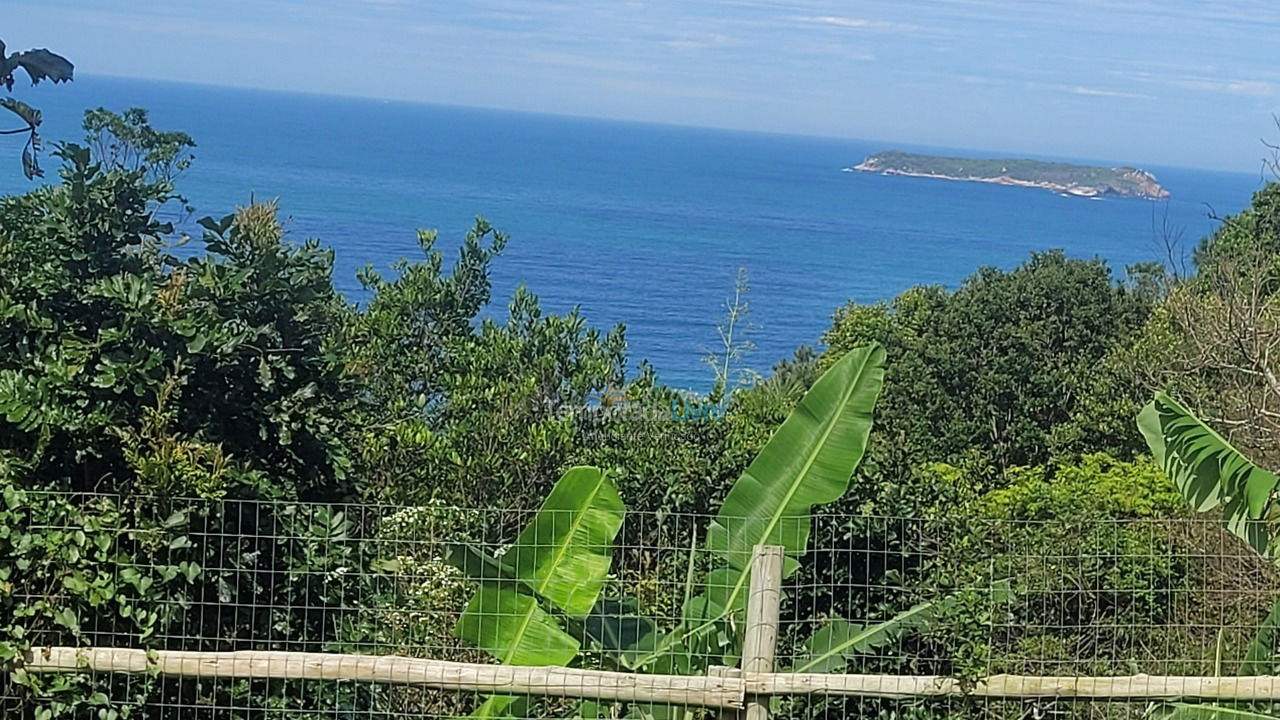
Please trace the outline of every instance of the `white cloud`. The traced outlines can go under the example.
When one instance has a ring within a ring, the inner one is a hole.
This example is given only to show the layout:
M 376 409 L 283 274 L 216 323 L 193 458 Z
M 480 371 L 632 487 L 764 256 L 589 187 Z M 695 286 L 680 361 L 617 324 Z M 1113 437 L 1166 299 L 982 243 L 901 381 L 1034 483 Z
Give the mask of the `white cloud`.
M 1112 97 L 1119 98 L 1152 99 L 1150 95 L 1083 86 L 1077 85 L 1070 89 L 1073 94 L 1085 96 Z
M 1275 95 L 1275 86 L 1272 82 L 1224 77 L 1213 77 L 1189 74 L 1159 74 L 1143 71 L 1122 72 L 1114 70 L 1111 74 L 1147 83 L 1160 84 L 1192 90 L 1252 97 L 1270 97 Z
M 858 28 L 879 27 L 887 25 L 887 23 L 860 18 L 856 18 L 833 16 L 821 16 L 815 17 L 800 18 L 803 20 L 814 23 L 831 25 L 848 28 Z
M 663 44 L 674 49 L 685 50 L 700 50 L 715 47 L 729 47 L 743 44 L 741 40 L 730 36 L 718 33 L 703 33 L 699 34 L 687 34 L 683 36 L 663 41 Z
M 557 51 L 531 51 L 526 56 L 527 61 L 534 64 L 555 66 L 595 71 L 605 73 L 643 73 L 652 69 L 651 65 L 643 63 L 622 61 L 608 58 Z
M 854 17 L 825 15 L 823 16 L 801 16 L 793 18 L 797 22 L 849 29 L 890 30 L 911 30 L 913 26 L 906 25 L 885 21 Z
M 1231 80 L 1204 78 L 1182 78 L 1174 81 L 1175 85 L 1189 89 L 1256 97 L 1269 97 L 1275 94 L 1274 86 L 1268 82 L 1244 80 Z

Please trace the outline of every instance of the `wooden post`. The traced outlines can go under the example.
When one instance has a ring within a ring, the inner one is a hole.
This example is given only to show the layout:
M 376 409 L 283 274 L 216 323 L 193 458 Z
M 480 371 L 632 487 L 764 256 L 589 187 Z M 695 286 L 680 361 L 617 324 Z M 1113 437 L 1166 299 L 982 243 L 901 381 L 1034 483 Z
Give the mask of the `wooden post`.
M 779 616 L 784 549 L 780 546 L 762 546 L 754 547 L 751 571 L 741 667 L 743 677 L 773 673 L 777 640 L 779 632 Z M 747 700 L 745 710 L 742 715 L 746 720 L 768 720 L 768 696 L 749 696 Z

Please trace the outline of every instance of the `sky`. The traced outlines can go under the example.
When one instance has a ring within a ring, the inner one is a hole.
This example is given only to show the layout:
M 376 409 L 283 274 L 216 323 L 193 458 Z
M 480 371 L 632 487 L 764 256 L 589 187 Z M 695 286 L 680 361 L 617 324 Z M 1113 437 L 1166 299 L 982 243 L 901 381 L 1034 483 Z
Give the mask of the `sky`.
M 1188 0 L 844 0 L 430 0 L 42 0 L 38 3 L 2 1 L 0 5 L 9 50 L 46 46 L 72 59 L 81 73 L 419 101 L 690 125 L 853 138 L 1021 154 L 1256 172 L 1267 151 L 1261 140 L 1280 141 L 1280 63 L 1276 62 L 1280 4 L 1267 0 L 1192 2 Z

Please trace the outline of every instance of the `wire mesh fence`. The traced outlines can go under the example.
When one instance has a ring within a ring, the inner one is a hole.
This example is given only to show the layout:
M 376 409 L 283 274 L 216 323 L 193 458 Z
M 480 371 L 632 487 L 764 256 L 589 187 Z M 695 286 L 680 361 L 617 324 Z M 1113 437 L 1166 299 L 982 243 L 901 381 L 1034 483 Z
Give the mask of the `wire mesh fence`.
M 21 637 L 27 657 L 12 657 L 0 696 L 0 717 L 239 718 L 567 717 L 695 718 L 726 712 L 696 699 L 684 705 L 627 696 L 633 676 L 729 677 L 742 660 L 749 576 L 707 538 L 712 516 L 629 512 L 612 542 L 569 561 L 605 564 L 603 583 L 554 584 L 516 544 L 536 516 L 532 510 L 33 494 L 20 520 L 4 530 L 14 551 L 3 587 L 9 638 Z M 823 514 L 782 523 L 807 539 L 807 551 L 784 560 L 773 672 L 928 679 L 928 692 L 877 693 L 779 692 L 765 702 L 773 717 L 1137 717 L 1178 707 L 1150 694 L 1091 698 L 1055 691 L 998 697 L 973 692 L 994 676 L 1119 679 L 1141 685 L 1141 675 L 1199 678 L 1272 675 L 1268 616 L 1280 593 L 1280 572 L 1215 522 L 1198 518 L 1061 518 L 1033 521 L 991 517 L 914 518 Z M 408 665 L 380 665 L 392 678 L 352 664 L 350 656 L 410 658 L 492 666 L 561 666 L 626 676 L 558 674 L 527 679 L 561 685 L 496 695 L 412 683 Z M 163 655 L 170 653 L 295 652 L 346 658 L 345 665 L 302 664 L 258 674 Z M 99 663 L 82 653 L 55 660 L 51 647 L 144 651 Z M 614 697 L 575 698 L 572 684 L 602 681 L 624 683 Z M 582 530 L 575 525 L 532 538 L 566 562 L 556 538 Z M 1236 696 L 1232 706 L 1270 714 L 1271 704 Z M 23 672 L 70 659 L 75 671 Z M 42 539 L 47 549 L 22 556 L 17 549 Z

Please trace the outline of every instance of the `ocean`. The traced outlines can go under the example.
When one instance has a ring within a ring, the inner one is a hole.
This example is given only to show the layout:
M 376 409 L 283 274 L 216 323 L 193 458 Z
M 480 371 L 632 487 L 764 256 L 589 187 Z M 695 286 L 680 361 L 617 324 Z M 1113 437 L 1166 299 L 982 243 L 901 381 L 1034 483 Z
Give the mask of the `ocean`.
M 15 87 L 17 96 L 44 111 L 46 140 L 78 139 L 82 109 L 146 107 L 157 128 L 185 130 L 198 142 L 195 164 L 178 182 L 200 215 L 221 216 L 251 198 L 278 198 L 292 239 L 316 238 L 335 249 L 335 283 L 353 302 L 365 299 L 354 272 L 368 263 L 385 272 L 396 259 L 418 257 L 415 228 L 437 228 L 442 249 L 454 249 L 477 214 L 512 236 L 494 270 L 495 300 L 487 314 L 501 318 L 512 291 L 522 283 L 541 298 L 545 311 L 563 312 L 577 305 L 595 327 L 626 323 L 632 364 L 647 359 L 667 384 L 705 390 L 712 375 L 700 358 L 717 344 L 717 328 L 740 267 L 750 278 L 749 367 L 763 371 L 804 344 L 817 344 L 835 309 L 850 299 L 865 303 L 885 300 L 916 284 L 956 285 L 982 265 L 1012 268 L 1037 250 L 1059 248 L 1075 258 L 1103 257 L 1118 273 L 1131 263 L 1164 259 L 1160 227 L 1174 227 L 1188 247 L 1216 226 L 1209 213 L 1224 215 L 1245 207 L 1261 176 L 1145 165 L 1173 195 L 1169 201 L 1067 198 L 1043 190 L 840 172 L 874 151 L 890 149 L 963 155 L 988 153 L 857 140 L 751 133 L 396 102 L 84 76 L 68 86 Z M 30 189 L 17 164 L 21 140 L 0 137 L 0 193 Z M 1116 158 L 1074 161 L 1117 165 L 1130 159 Z M 47 172 L 56 179 L 54 158 L 44 157 Z

